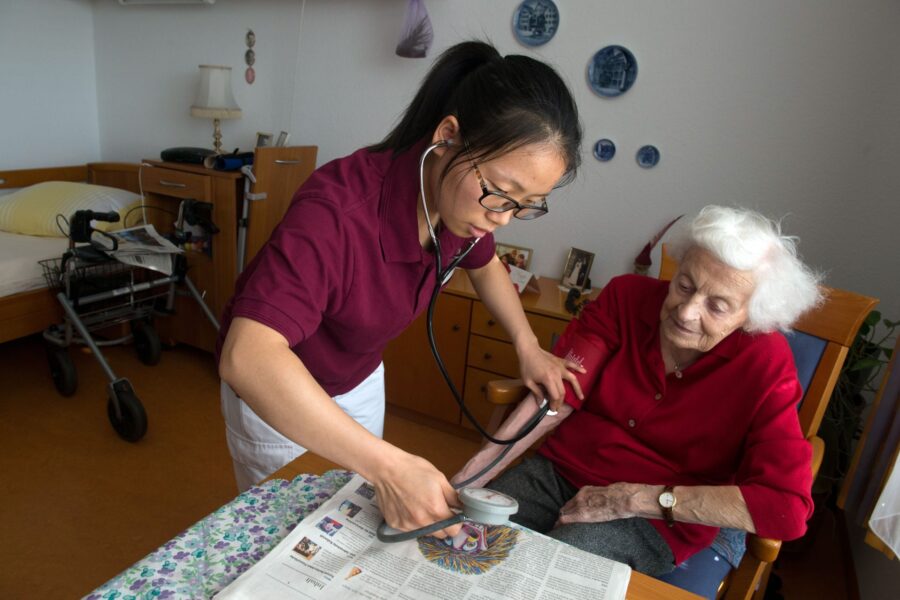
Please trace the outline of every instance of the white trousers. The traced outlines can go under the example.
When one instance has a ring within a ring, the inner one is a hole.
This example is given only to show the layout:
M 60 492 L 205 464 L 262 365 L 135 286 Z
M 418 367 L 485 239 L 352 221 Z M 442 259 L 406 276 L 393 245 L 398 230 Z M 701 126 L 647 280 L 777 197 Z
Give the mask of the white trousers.
M 221 386 L 221 407 L 226 426 L 226 439 L 233 463 L 238 490 L 243 491 L 256 484 L 307 450 L 283 436 L 259 417 L 223 380 Z M 382 363 L 367 378 L 351 391 L 334 397 L 335 402 L 351 417 L 379 438 L 383 436 L 385 407 L 384 368 Z

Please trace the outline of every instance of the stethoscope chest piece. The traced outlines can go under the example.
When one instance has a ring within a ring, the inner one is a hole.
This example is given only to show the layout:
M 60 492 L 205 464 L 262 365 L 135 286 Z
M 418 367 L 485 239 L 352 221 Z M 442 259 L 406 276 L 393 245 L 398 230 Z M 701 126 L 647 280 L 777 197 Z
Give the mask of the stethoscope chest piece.
M 503 525 L 507 523 L 510 516 L 518 512 L 518 502 L 513 498 L 503 493 L 485 488 L 465 488 L 459 491 L 459 497 L 464 506 L 464 516 L 469 520 L 488 525 Z

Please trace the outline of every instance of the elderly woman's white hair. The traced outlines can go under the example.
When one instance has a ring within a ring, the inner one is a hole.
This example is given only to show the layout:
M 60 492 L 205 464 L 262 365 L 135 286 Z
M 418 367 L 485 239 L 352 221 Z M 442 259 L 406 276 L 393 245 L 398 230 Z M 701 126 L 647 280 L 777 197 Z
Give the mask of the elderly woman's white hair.
M 753 272 L 755 288 L 750 300 L 745 331 L 752 332 L 788 331 L 801 314 L 820 303 L 822 298 L 818 285 L 822 277 L 803 263 L 797 255 L 796 237 L 782 235 L 780 224 L 752 210 L 711 205 L 706 207 L 687 225 L 680 228 L 670 243 L 670 253 L 680 264 L 691 247 L 700 247 L 710 252 L 716 259 L 735 269 Z

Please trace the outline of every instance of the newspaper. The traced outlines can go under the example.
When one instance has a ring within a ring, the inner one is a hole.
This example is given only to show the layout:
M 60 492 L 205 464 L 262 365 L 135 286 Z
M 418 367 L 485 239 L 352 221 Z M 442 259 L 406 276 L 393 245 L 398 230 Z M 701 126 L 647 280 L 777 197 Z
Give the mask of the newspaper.
M 445 541 L 429 536 L 406 542 L 386 544 L 377 540 L 375 530 L 383 518 L 376 504 L 374 488 L 358 474 L 329 500 L 297 525 L 295 529 L 267 555 L 217 595 L 218 599 L 328 599 L 413 600 L 417 599 L 468 600 L 515 600 L 624 599 L 631 572 L 627 565 L 591 554 L 516 525 L 487 526 L 466 522 L 460 535 Z
M 138 226 L 106 233 L 118 242 L 118 250 L 106 252 L 111 256 L 123 264 L 148 269 L 170 275 L 174 272 L 173 254 L 182 253 L 183 250 L 159 234 L 151 223 Z

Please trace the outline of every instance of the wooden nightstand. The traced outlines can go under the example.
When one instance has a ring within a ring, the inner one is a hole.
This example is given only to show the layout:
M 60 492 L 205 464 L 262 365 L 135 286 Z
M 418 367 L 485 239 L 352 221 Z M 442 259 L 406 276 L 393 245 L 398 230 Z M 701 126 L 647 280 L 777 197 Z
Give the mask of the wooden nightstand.
M 232 294 L 238 273 L 238 232 L 244 199 L 244 176 L 240 171 L 224 172 L 188 164 L 146 160 L 140 176 L 147 206 L 147 219 L 162 233 L 172 233 L 181 201 L 189 199 L 212 204 L 212 220 L 219 230 L 205 251 L 187 250 L 188 274 L 215 315 L 219 317 Z M 265 194 L 265 199 L 251 202 L 248 220 L 245 265 L 263 245 L 285 212 L 295 192 L 314 170 L 317 151 L 315 146 L 257 148 L 253 169 L 257 182 L 250 188 L 253 195 Z M 177 297 L 175 316 L 158 320 L 158 330 L 162 339 L 185 343 L 210 351 L 214 350 L 217 333 L 192 297 Z

